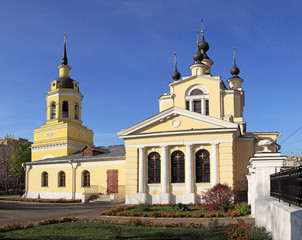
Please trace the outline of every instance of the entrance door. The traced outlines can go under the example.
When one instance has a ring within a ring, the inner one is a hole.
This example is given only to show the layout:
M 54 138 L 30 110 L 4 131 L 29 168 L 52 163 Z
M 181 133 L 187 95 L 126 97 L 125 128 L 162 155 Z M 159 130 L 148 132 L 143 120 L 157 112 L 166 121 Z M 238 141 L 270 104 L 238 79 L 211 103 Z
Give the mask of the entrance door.
M 107 170 L 107 194 L 114 193 L 118 193 L 118 170 Z

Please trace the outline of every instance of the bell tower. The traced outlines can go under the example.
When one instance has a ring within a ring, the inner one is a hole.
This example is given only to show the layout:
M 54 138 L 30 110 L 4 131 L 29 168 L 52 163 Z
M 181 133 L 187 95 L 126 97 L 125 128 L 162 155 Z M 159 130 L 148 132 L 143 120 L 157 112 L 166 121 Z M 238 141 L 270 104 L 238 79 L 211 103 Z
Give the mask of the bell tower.
M 47 105 L 47 113 L 45 125 L 44 125 L 39 128 L 34 130 L 34 142 L 32 145 L 32 161 L 49 158 L 69 155 L 79 150 L 87 145 L 93 146 L 93 131 L 82 125 L 81 116 L 81 102 L 83 97 L 79 90 L 79 83 L 71 78 L 69 74 L 71 68 L 68 64 L 66 45 L 66 39 L 67 35 L 64 32 L 64 47 L 62 63 L 58 68 L 59 72 L 59 77 L 51 82 L 50 88 L 45 97 Z

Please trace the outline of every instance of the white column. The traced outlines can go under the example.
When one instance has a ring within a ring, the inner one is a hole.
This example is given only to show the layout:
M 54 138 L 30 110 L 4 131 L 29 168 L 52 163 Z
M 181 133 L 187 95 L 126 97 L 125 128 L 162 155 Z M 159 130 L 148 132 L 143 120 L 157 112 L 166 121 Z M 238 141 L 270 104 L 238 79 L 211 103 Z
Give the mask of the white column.
M 186 145 L 185 167 L 185 176 L 186 192 L 184 195 L 183 199 L 183 203 L 189 204 L 187 203 L 195 203 L 195 194 L 193 191 L 193 164 L 192 149 L 192 145 Z
M 201 100 L 201 114 L 205 115 L 206 113 L 206 107 L 205 100 L 203 97 Z
M 212 146 L 211 163 L 212 161 L 211 168 L 211 180 L 212 186 L 215 186 L 218 182 L 218 163 L 217 148 L 217 144 L 213 144 L 210 146 Z
M 190 111 L 194 111 L 194 106 L 193 101 L 191 98 L 189 101 L 189 109 Z
M 146 149 L 142 148 L 139 148 L 139 193 L 145 193 L 145 155 L 144 150 Z
M 169 175 L 168 167 L 167 150 L 167 146 L 162 146 L 161 148 L 162 152 L 161 157 L 161 177 L 162 193 L 168 193 L 168 189 Z
M 193 191 L 193 167 L 192 150 L 192 145 L 186 145 L 186 149 L 185 164 L 185 175 L 186 189 L 186 193 L 192 193 Z
M 161 151 L 162 149 L 161 156 L 161 185 L 162 189 L 160 196 L 159 195 L 160 199 L 159 200 L 161 204 L 165 204 L 170 202 L 170 198 L 169 187 L 170 182 L 169 179 L 170 179 L 169 174 L 169 165 L 168 148 L 167 146 L 161 146 Z

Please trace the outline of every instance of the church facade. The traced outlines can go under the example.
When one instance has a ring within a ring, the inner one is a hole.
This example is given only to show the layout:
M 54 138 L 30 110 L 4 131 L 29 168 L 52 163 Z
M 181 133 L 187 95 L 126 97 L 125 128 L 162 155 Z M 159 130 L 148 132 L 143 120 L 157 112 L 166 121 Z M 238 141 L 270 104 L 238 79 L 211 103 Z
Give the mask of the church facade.
M 277 151 L 277 142 L 280 132 L 247 132 L 243 114 L 244 100 L 243 79 L 238 76 L 239 70 L 236 64 L 234 55 L 234 65 L 231 69 L 231 76 L 227 81 L 228 87 L 219 76 L 213 76 L 211 70 L 213 62 L 207 54 L 210 46 L 205 40 L 202 30 L 202 40 L 197 42 L 197 50 L 193 57 L 193 63 L 189 67 L 191 75 L 183 78 L 177 70 L 176 53 L 175 57 L 175 70 L 172 76 L 172 81 L 169 85 L 170 93 L 165 93 L 158 99 L 160 112 L 119 132 L 118 136 L 125 141 L 125 145 L 102 147 L 94 147 L 93 142 L 93 132 L 81 124 L 81 101 L 83 97 L 79 91 L 79 83 L 71 79 L 69 75 L 70 66 L 67 65 L 66 42 L 64 44 L 64 53 L 61 66 L 59 66 L 59 78 L 51 82 L 50 89 L 46 95 L 47 109 L 47 123 L 34 131 L 34 142 L 32 146 L 32 162 L 26 164 L 26 192 L 24 197 L 31 198 L 55 198 L 78 199 L 88 192 L 121 193 L 125 195 L 125 203 L 166 203 L 173 202 L 192 203 L 196 202 L 202 193 L 218 183 L 225 183 L 243 193 L 247 191 L 247 182 L 246 178 L 248 161 L 260 148 L 257 144 L 259 140 L 268 139 L 276 144 L 270 147 L 273 152 Z

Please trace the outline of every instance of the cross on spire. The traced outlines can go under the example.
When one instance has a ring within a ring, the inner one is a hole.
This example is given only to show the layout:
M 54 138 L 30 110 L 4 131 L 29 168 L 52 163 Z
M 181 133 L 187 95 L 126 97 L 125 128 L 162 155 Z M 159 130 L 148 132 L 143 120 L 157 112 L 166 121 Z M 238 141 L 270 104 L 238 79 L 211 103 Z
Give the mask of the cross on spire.
M 202 22 L 202 29 L 201 32 L 203 36 L 204 34 L 204 26 L 203 19 L 201 20 Z

